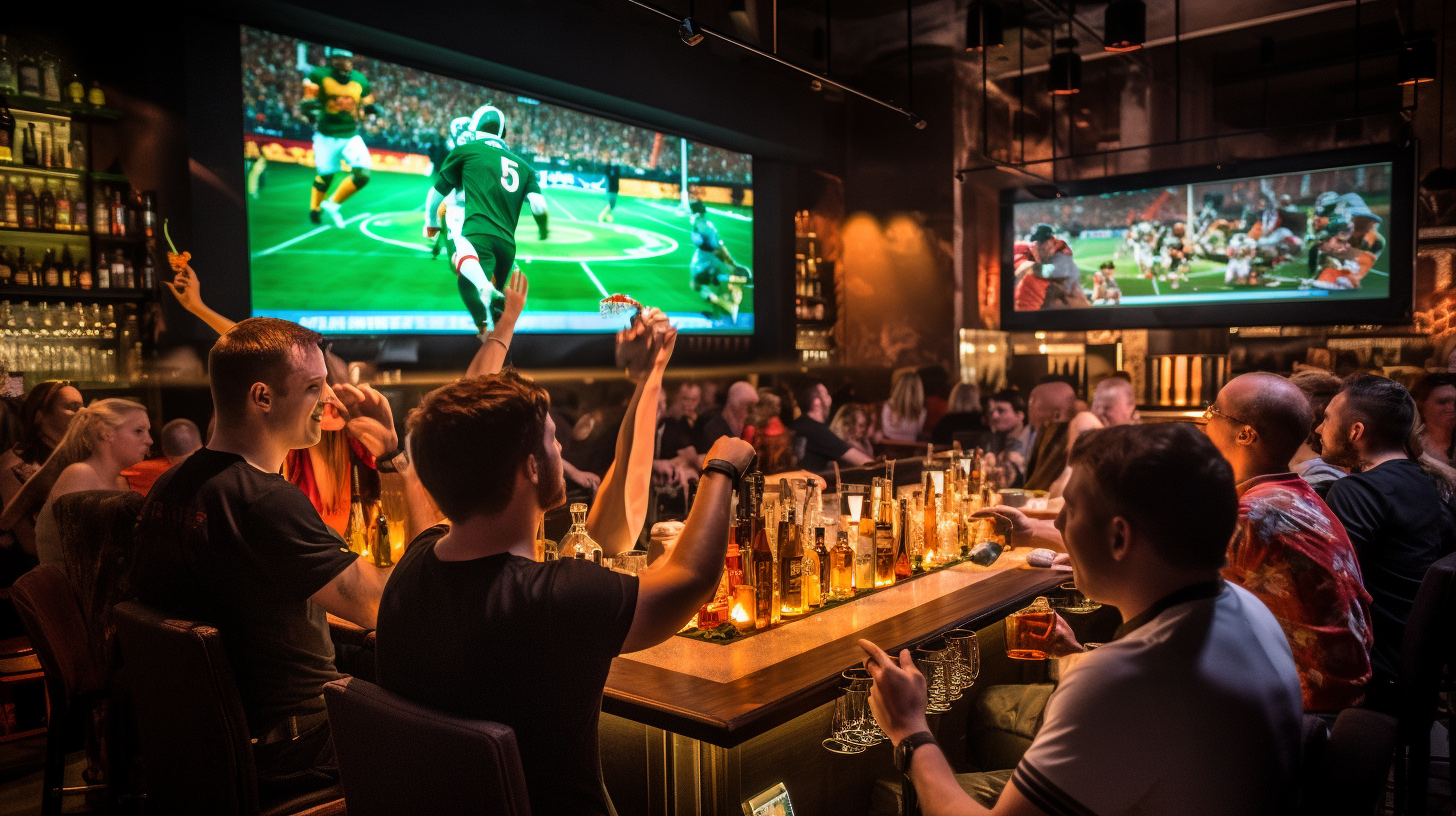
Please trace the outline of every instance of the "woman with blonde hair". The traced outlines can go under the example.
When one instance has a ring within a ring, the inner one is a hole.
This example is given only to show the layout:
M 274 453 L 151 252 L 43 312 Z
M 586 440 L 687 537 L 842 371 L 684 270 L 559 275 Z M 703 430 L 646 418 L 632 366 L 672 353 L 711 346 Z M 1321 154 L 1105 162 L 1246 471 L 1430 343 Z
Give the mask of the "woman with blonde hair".
M 924 387 L 919 375 L 914 369 L 907 369 L 896 374 L 893 381 L 890 397 L 885 403 L 881 413 L 882 435 L 887 440 L 901 442 L 916 442 L 920 440 L 926 418 Z
M 76 414 L 63 438 L 38 472 L 30 478 L 0 514 L 0 528 L 13 529 L 18 525 L 34 523 L 37 556 L 42 563 L 60 563 L 62 558 L 61 544 L 52 512 L 52 504 L 60 496 L 84 490 L 129 490 L 121 471 L 147 458 L 152 443 L 149 418 L 145 406 L 128 399 L 110 398 L 96 401 Z
M 870 413 L 864 405 L 859 403 L 847 403 L 838 409 L 829 425 L 831 431 L 853 448 L 872 458 L 875 456 L 871 439 L 872 421 Z

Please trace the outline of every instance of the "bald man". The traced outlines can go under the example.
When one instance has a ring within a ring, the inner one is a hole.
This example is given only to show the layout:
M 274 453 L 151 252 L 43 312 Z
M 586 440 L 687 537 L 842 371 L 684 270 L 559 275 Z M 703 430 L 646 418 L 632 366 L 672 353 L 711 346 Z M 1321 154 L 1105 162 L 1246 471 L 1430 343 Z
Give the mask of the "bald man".
M 707 419 L 703 426 L 700 452 L 704 453 L 723 435 L 741 439 L 749 414 L 758 401 L 758 393 L 754 386 L 744 380 L 732 384 L 728 390 L 725 404 L 718 415 Z
M 1066 470 L 1070 422 L 1076 414 L 1077 394 L 1070 384 L 1060 381 L 1041 383 L 1031 390 L 1027 400 L 1027 419 L 1033 435 L 1028 444 L 1029 454 L 1026 471 L 1025 488 L 1031 490 L 1049 490 Z
M 1204 414 L 1203 430 L 1232 467 L 1240 500 L 1238 521 L 1222 576 L 1252 592 L 1275 614 L 1289 641 L 1299 671 L 1305 711 L 1334 711 L 1360 704 L 1371 675 L 1370 649 L 1373 641 L 1369 594 L 1365 591 L 1357 558 L 1343 525 L 1310 485 L 1289 469 L 1289 462 L 1309 434 L 1312 408 L 1300 388 L 1281 376 L 1255 372 L 1235 378 L 1224 387 Z

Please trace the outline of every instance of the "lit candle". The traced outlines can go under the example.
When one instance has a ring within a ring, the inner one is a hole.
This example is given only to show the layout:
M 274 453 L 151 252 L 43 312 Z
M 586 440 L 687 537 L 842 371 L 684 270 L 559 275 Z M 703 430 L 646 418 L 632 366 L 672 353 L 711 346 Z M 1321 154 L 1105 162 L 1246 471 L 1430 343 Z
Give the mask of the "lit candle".
M 931 567 L 935 560 L 935 550 L 928 550 L 923 555 L 923 564 L 927 569 Z
M 746 631 L 758 628 L 754 618 L 752 610 L 756 609 L 756 598 L 754 585 L 748 583 L 744 583 L 737 586 L 734 593 L 734 603 L 729 617 L 739 631 Z

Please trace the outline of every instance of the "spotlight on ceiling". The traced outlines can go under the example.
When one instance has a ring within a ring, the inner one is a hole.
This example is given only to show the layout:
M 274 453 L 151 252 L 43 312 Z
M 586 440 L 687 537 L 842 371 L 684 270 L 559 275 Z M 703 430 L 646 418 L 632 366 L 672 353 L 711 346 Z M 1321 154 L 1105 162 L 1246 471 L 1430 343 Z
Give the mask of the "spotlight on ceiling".
M 1069 95 L 1079 93 L 1082 73 L 1082 59 L 1075 51 L 1076 40 L 1071 38 L 1057 40 L 1056 47 L 1067 49 L 1055 52 L 1051 58 L 1049 68 L 1049 84 L 1052 95 Z
M 1433 81 L 1436 77 L 1438 60 L 1437 47 L 1429 32 L 1420 32 L 1405 42 L 1399 53 L 1397 67 L 1398 85 L 1411 85 Z
M 678 30 L 678 34 L 681 40 L 688 46 L 695 46 L 704 40 L 704 36 L 699 30 L 691 17 L 685 17 L 681 22 Z
M 986 48 L 1001 47 L 1005 44 L 1001 10 L 999 6 L 991 0 L 972 0 L 967 8 L 966 29 L 966 51 L 980 51 Z
M 1128 52 L 1142 48 L 1146 38 L 1146 7 L 1142 0 L 1112 0 L 1106 8 L 1104 19 L 1104 49 L 1113 52 Z

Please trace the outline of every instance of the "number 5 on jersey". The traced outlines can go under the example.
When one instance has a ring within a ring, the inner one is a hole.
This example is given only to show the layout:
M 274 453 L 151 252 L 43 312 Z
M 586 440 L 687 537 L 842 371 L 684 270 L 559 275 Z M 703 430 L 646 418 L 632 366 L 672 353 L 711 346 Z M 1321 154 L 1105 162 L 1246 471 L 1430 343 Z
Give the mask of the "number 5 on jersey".
M 503 157 L 501 159 L 502 172 L 501 183 L 503 188 L 509 192 L 514 192 L 518 189 L 520 182 L 519 175 L 517 169 L 517 162 L 509 158 Z

